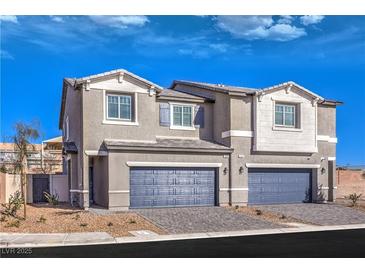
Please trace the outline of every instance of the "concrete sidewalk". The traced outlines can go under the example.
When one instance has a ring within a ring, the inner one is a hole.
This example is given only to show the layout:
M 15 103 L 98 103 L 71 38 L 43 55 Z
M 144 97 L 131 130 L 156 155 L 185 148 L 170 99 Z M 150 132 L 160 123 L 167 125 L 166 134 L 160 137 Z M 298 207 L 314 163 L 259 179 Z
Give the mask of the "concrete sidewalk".
M 237 231 L 216 232 L 184 234 L 162 235 L 155 235 L 155 234 L 113 238 L 110 234 L 103 232 L 71 233 L 37 234 L 0 233 L 0 248 L 27 247 L 67 246 L 78 245 L 118 244 L 158 241 L 184 240 L 191 239 L 214 238 L 244 236 L 265 235 L 276 234 L 299 233 L 323 231 L 348 230 L 355 229 L 365 229 L 365 224 L 354 224 L 352 225 L 330 226 L 310 226 L 308 225 L 299 227 L 268 229 Z

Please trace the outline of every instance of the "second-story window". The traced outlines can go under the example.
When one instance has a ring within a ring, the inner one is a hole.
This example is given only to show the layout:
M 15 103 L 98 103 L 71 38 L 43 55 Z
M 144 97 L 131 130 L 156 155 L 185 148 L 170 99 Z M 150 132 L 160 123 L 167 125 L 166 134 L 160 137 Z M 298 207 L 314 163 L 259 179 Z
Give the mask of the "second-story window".
M 132 96 L 128 95 L 114 95 L 108 94 L 107 97 L 107 118 L 109 119 L 113 119 L 127 121 L 131 121 L 132 119 Z
M 277 126 L 296 127 L 296 105 L 288 104 L 276 103 L 275 108 L 275 125 Z
M 193 107 L 188 105 L 173 105 L 172 108 L 172 126 L 179 127 L 192 127 L 192 121 L 193 121 L 192 117 L 193 111 Z

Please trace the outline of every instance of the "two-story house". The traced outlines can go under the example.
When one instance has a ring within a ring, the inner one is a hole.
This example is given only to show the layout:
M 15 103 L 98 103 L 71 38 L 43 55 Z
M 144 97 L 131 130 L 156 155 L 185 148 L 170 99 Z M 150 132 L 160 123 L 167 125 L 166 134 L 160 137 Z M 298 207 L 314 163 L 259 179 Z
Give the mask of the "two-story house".
M 332 201 L 335 197 L 336 125 L 336 107 L 340 102 L 325 99 L 293 82 L 289 82 L 261 89 L 239 87 L 175 80 L 169 88 L 165 88 L 122 69 L 77 79 L 64 78 L 59 126 L 63 131 L 65 157 L 67 162 L 71 201 L 86 209 L 94 204 L 112 209 L 190 206 L 208 206 L 289 203 Z

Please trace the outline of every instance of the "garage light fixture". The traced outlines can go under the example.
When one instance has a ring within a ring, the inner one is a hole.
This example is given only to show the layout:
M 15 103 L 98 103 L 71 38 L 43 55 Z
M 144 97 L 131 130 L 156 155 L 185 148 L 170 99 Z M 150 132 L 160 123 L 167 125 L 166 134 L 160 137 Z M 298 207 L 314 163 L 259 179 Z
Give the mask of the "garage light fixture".
M 325 174 L 326 173 L 326 169 L 323 167 L 321 170 L 321 174 Z
M 226 175 L 228 172 L 228 168 L 226 166 L 223 170 L 223 174 Z
M 242 165 L 239 169 L 239 174 L 243 174 L 244 172 L 244 168 Z

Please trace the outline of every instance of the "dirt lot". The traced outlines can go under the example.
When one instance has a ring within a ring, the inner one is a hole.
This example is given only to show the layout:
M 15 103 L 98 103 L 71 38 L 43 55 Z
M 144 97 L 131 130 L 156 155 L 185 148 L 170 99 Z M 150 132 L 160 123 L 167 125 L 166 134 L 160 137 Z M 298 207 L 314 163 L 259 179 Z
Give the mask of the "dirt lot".
M 20 227 L 10 226 L 8 225 L 17 221 L 13 217 L 12 219 L 0 222 L 0 232 L 31 233 L 58 233 L 81 232 L 106 232 L 115 237 L 126 236 L 132 236 L 127 231 L 140 230 L 149 230 L 161 234 L 167 234 L 163 230 L 157 227 L 142 217 L 134 213 L 124 212 L 116 214 L 102 216 L 78 209 L 72 208 L 66 205 L 51 206 L 47 205 L 32 204 L 27 206 L 27 220 L 20 220 Z M 22 209 L 19 213 L 22 217 Z
M 276 214 L 272 212 L 265 211 L 256 209 L 255 207 L 247 206 L 246 207 L 242 207 L 234 208 L 236 207 L 231 207 L 231 209 L 236 211 L 237 212 L 241 212 L 251 216 L 252 217 L 264 220 L 271 222 L 280 224 L 291 223 L 296 223 L 311 224 L 309 223 L 305 223 L 304 221 L 300 220 L 290 217 L 282 215 Z

